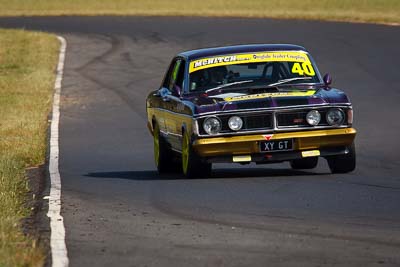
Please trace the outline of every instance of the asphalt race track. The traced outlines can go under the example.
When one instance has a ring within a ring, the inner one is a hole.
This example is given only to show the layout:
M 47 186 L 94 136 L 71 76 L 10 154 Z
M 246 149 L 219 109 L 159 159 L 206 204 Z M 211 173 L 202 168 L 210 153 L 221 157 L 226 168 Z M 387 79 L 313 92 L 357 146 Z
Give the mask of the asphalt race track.
M 71 266 L 368 266 L 400 266 L 400 72 L 400 27 L 358 24 L 247 19 L 127 17 L 60 17 L 56 18 L 0 18 L 0 27 L 14 27 L 54 32 L 64 36 L 68 43 L 61 107 L 61 165 L 63 213 L 67 230 L 66 240 Z M 293 171 L 288 164 L 260 165 L 215 165 L 212 178 L 187 180 L 179 175 L 159 176 L 154 168 L 152 139 L 146 127 L 145 99 L 149 91 L 157 88 L 173 55 L 180 51 L 195 48 L 244 43 L 293 43 L 305 46 L 315 58 L 322 73 L 331 72 L 336 87 L 343 88 L 351 98 L 355 112 L 355 127 L 358 131 L 357 141 L 358 167 L 353 174 L 331 175 L 324 160 L 312 171 Z

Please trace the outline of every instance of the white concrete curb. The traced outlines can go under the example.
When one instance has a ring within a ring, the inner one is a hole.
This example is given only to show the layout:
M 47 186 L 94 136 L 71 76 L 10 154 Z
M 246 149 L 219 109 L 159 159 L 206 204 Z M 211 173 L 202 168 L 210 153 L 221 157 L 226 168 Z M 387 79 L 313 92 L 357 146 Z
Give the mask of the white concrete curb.
M 50 138 L 50 146 L 49 169 L 51 183 L 50 187 L 49 208 L 47 215 L 50 219 L 51 236 L 50 241 L 50 245 L 52 257 L 52 267 L 68 267 L 69 262 L 65 240 L 65 230 L 63 218 L 60 213 L 61 209 L 61 179 L 59 171 L 59 127 L 61 82 L 62 82 L 66 48 L 66 41 L 63 37 L 57 36 L 61 44 L 57 69 L 57 73 L 55 83 L 55 89 L 53 101 L 53 105 Z

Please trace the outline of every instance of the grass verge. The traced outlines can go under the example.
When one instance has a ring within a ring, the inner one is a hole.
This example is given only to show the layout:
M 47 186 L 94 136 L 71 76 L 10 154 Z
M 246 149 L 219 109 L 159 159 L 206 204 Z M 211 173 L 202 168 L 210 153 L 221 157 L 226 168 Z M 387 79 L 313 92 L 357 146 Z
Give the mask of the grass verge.
M 30 215 L 31 209 L 26 205 L 29 188 L 25 173 L 26 167 L 37 166 L 44 163 L 47 143 L 46 136 L 48 123 L 47 118 L 51 106 L 55 75 L 54 71 L 58 56 L 58 41 L 54 36 L 42 33 L 28 32 L 20 30 L 0 30 L 0 266 L 43 266 L 45 252 L 36 243 L 35 238 L 23 234 L 21 220 Z
M 5 7 L 0 9 L 0 16 L 40 16 L 49 15 L 53 16 L 64 15 L 166 15 L 189 16 L 212 16 L 221 17 L 225 16 L 246 17 L 301 19 L 323 20 L 396 24 L 400 24 L 400 0 L 304 0 L 300 1 L 294 0 L 251 0 L 247 1 L 239 0 L 224 1 L 220 0 L 176 0 L 172 1 L 158 0 L 112 0 L 68 0 L 0 0 L 0 6 Z

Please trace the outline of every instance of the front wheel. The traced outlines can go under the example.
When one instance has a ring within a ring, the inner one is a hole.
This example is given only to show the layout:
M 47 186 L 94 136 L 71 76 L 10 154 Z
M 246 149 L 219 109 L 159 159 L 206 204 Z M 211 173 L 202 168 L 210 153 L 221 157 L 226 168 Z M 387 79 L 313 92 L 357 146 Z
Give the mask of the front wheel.
M 210 175 L 212 167 L 211 163 L 202 162 L 201 158 L 199 157 L 193 149 L 191 144 L 190 137 L 186 131 L 183 135 L 182 146 L 182 169 L 183 173 L 187 178 L 200 177 L 206 177 Z
M 155 124 L 154 127 L 153 137 L 154 151 L 154 158 L 155 164 L 159 173 L 161 174 L 166 173 L 171 171 L 174 165 L 172 154 L 172 152 L 169 148 L 165 140 L 160 134 L 160 130 L 158 124 Z
M 353 142 L 352 145 L 348 148 L 350 152 L 344 155 L 333 156 L 327 157 L 328 164 L 330 169 L 332 173 L 346 173 L 351 172 L 355 169 L 356 165 L 356 155 L 355 146 Z

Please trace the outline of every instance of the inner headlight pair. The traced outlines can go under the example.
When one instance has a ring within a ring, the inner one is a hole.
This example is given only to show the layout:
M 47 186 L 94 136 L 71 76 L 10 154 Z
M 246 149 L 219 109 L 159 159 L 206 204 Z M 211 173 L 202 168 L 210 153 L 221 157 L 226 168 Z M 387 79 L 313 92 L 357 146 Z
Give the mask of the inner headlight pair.
M 345 116 L 343 111 L 339 108 L 332 108 L 327 111 L 326 116 L 326 120 L 329 125 L 333 126 L 337 126 L 342 125 L 345 119 Z M 306 120 L 310 125 L 315 126 L 319 124 L 321 120 L 321 115 L 319 111 L 317 110 L 312 110 L 308 112 L 306 116 Z
M 220 132 L 222 128 L 222 124 L 220 119 L 216 117 L 210 117 L 206 119 L 205 119 L 203 123 L 203 128 L 206 133 L 210 135 L 218 134 Z M 229 118 L 228 122 L 228 126 L 231 130 L 236 131 L 240 130 L 241 129 L 243 125 L 243 121 L 240 117 L 236 116 L 233 116 Z

